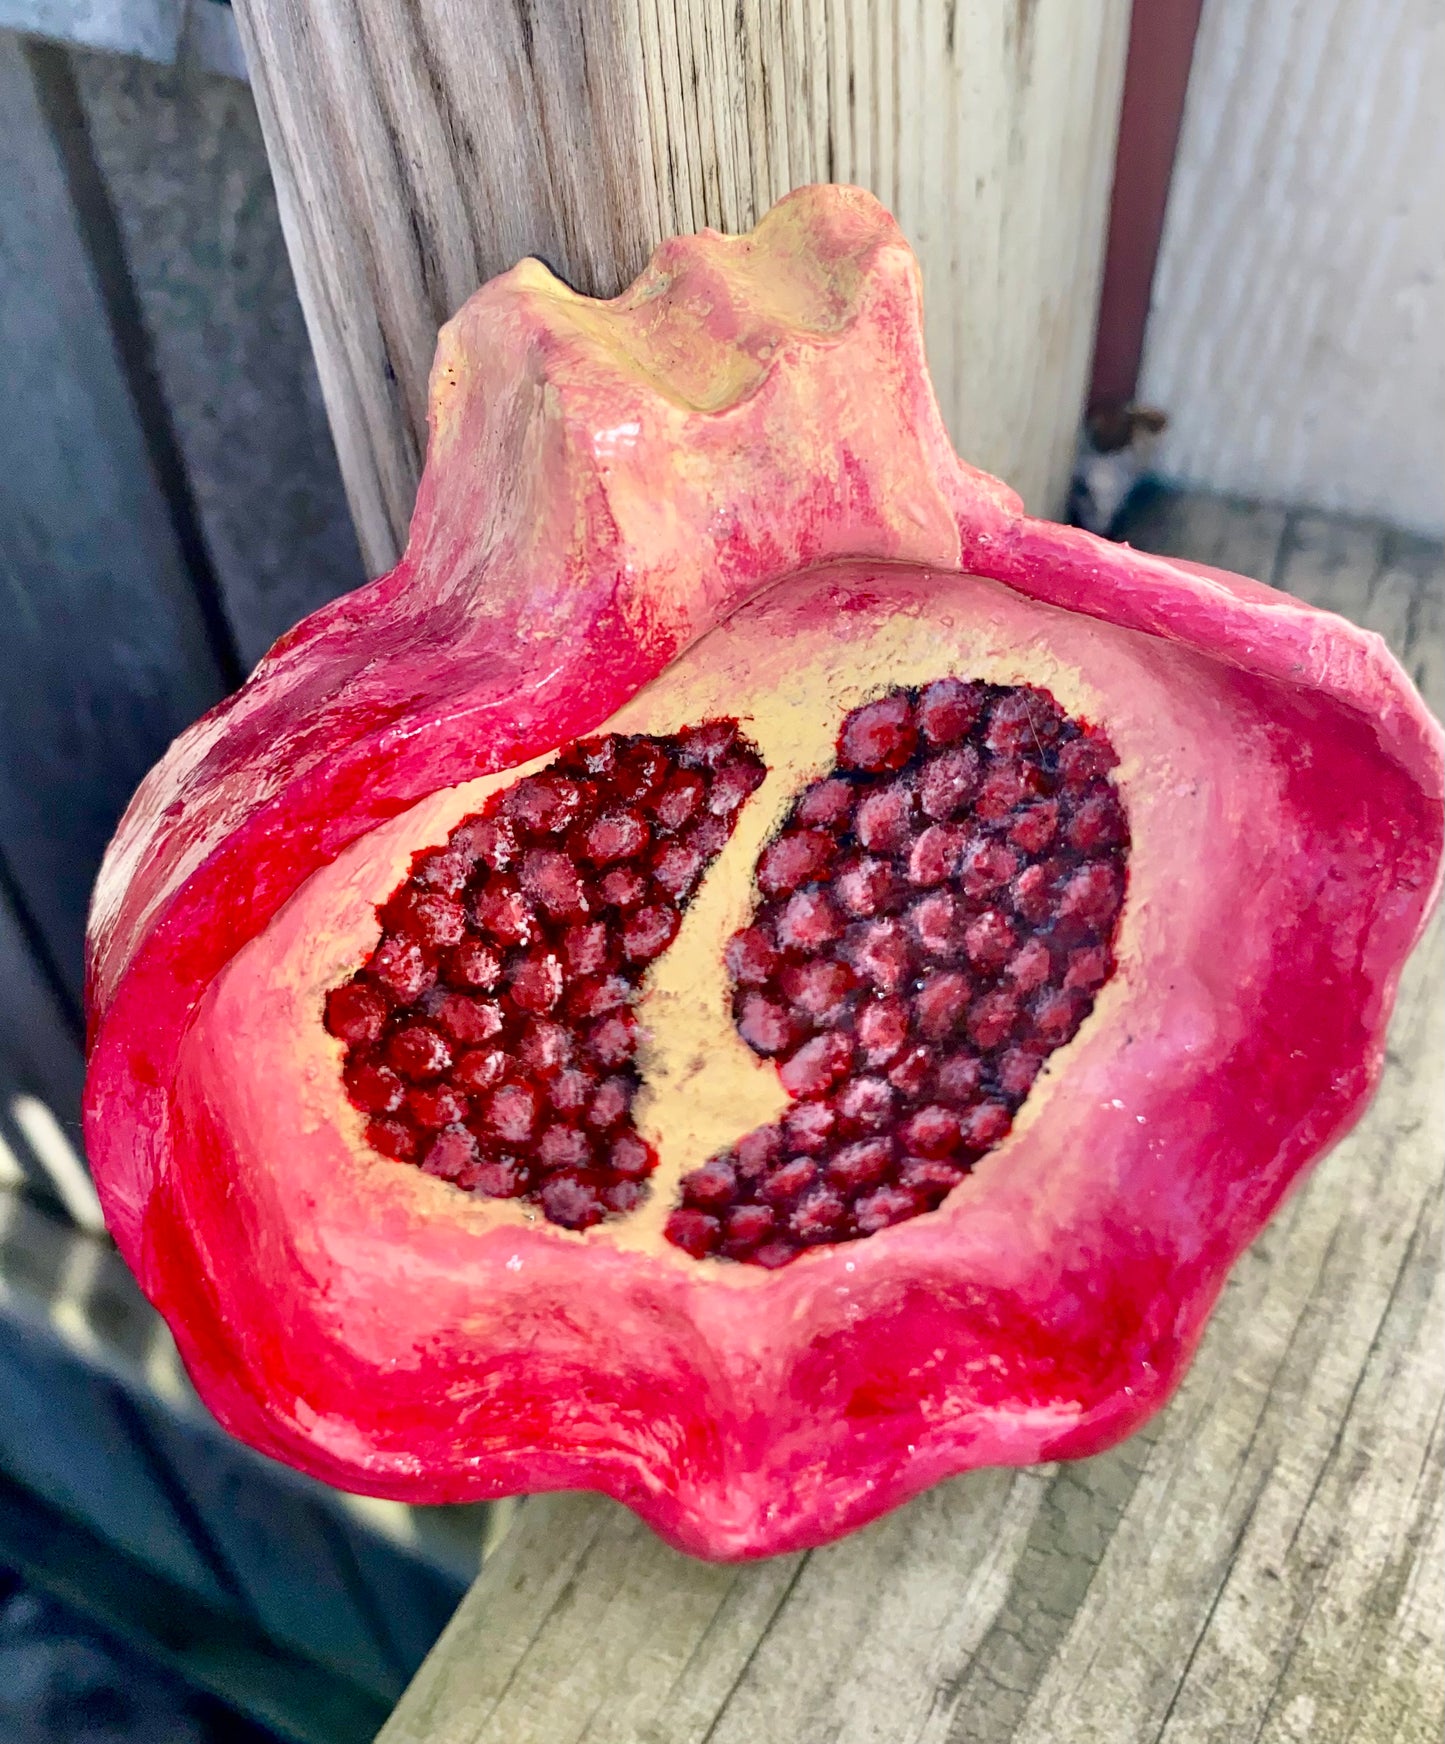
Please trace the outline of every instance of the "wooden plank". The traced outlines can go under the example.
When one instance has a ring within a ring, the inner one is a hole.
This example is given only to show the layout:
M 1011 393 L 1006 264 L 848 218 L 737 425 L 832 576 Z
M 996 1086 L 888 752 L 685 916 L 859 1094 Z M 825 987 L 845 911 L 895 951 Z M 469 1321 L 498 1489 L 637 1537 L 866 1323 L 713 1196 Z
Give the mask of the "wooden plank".
M 929 341 L 943 412 L 965 455 L 1010 479 L 1036 508 L 1059 507 L 1067 487 L 1089 360 L 1129 9 L 1125 0 L 1081 8 L 1061 0 L 1003 9 L 986 0 L 914 8 L 867 0 L 850 7 L 758 0 L 732 8 L 701 0 L 623 0 L 588 8 L 557 0 L 518 8 L 509 0 L 239 0 L 237 10 L 294 266 L 364 555 L 373 572 L 392 564 L 404 539 L 424 445 L 425 385 L 438 325 L 486 278 L 535 252 L 579 288 L 598 295 L 621 290 L 662 236 L 701 226 L 743 229 L 788 188 L 817 179 L 864 182 L 892 204 L 923 259 Z
M 312 609 L 364 580 L 282 232 L 253 100 L 245 86 L 188 64 L 164 68 L 116 56 L 76 53 L 70 60 L 91 146 L 113 206 L 128 271 L 150 343 L 157 388 L 164 399 L 206 547 L 243 665 L 251 666 L 276 638 Z
M 0 328 L 7 340 L 0 350 L 0 588 L 5 604 L 5 651 L 0 667 L 0 851 L 76 1005 L 80 993 L 82 931 L 89 890 L 105 841 L 137 781 L 177 731 L 222 693 L 222 674 L 152 461 L 90 256 L 77 227 L 67 163 L 49 127 L 30 59 L 12 35 L 0 37 Z
M 1439 1266 L 1445 1013 L 1439 1000 L 1445 933 L 1439 922 L 1405 974 L 1381 1091 L 1361 1126 L 1324 1161 L 1237 1266 L 1188 1377 L 1171 1407 L 1120 1447 L 1091 1460 L 1015 1473 L 981 1472 L 944 1485 L 843 1543 L 799 1557 L 739 1568 L 707 1567 L 673 1553 L 612 1505 L 577 1496 L 529 1501 L 383 1732 L 377 1744 L 617 1744 L 644 1738 L 675 1744 L 866 1744 L 1196 1744 L 1226 1738 L 1269 1744 L 1415 1744 L 1436 1736 L 1442 1710 L 1441 1335 L 1445 1328 L 1445 1283 Z M 1279 579 L 1303 597 L 1345 608 L 1389 638 L 1439 707 L 1445 567 L 1439 550 L 1379 528 L 1234 504 L 1171 501 L 1150 510 L 1156 544 Z
M 1282 5 L 1273 0 L 1229 0 L 1204 7 L 1156 275 L 1140 385 L 1141 397 L 1172 415 L 1159 455 L 1164 472 L 1197 488 L 1242 492 L 1384 518 L 1437 535 L 1445 528 L 1439 438 L 1445 419 L 1445 225 L 1445 156 L 1435 95 L 1445 83 L 1445 18 L 1436 0 L 1338 0 L 1329 5 Z

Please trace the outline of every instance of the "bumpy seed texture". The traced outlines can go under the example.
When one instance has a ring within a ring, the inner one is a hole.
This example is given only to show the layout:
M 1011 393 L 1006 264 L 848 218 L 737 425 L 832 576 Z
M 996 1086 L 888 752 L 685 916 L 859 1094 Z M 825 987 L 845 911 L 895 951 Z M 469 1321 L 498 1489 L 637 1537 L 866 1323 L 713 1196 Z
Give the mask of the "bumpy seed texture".
M 849 713 L 838 735 L 836 768 L 802 792 L 756 866 L 757 903 L 751 922 L 725 949 L 739 1033 L 756 1054 L 774 1061 L 793 1103 L 779 1123 L 753 1131 L 685 1178 L 666 1235 L 688 1253 L 780 1267 L 811 1246 L 858 1239 L 937 1207 L 984 1153 L 1003 1139 L 1048 1055 L 1074 1036 L 1115 967 L 1112 949 L 1126 883 L 1130 831 L 1111 771 L 1118 759 L 1101 731 L 1068 718 L 1046 691 L 942 679 L 921 689 L 898 689 Z
M 540 774 L 523 778 L 453 830 L 445 845 L 416 855 L 408 879 L 378 911 L 383 935 L 362 970 L 326 996 L 324 1025 L 347 1046 L 342 1079 L 349 1099 L 367 1118 L 372 1148 L 480 1196 L 530 1200 L 555 1224 L 580 1230 L 641 1204 L 656 1158 L 635 1131 L 630 1112 L 638 1084 L 632 1004 L 648 965 L 668 948 L 701 878 L 730 835 L 742 805 L 765 777 L 764 764 L 733 720 L 712 720 L 670 737 L 610 735 L 576 743 Z

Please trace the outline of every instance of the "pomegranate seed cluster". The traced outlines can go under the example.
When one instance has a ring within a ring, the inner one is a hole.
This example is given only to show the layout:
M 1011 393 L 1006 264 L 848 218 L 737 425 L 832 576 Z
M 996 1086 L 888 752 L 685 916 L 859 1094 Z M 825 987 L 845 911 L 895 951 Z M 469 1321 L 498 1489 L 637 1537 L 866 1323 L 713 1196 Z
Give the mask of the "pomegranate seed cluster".
M 479 1196 L 532 1201 L 553 1223 L 579 1230 L 638 1206 L 657 1159 L 634 1128 L 636 1020 L 631 1006 L 647 967 L 670 946 L 689 901 L 766 770 L 734 720 L 711 720 L 670 737 L 610 735 L 576 743 L 545 771 L 522 779 L 452 831 L 445 845 L 416 855 L 407 880 L 378 911 L 383 934 L 363 969 L 326 997 L 324 1024 L 346 1047 L 342 1081 L 375 1150 Z
M 849 713 L 838 734 L 836 768 L 803 791 L 754 869 L 758 898 L 751 924 L 726 945 L 738 1032 L 757 1055 L 774 1061 L 793 1102 L 780 1122 L 755 1130 L 684 1178 L 666 1236 L 687 1253 L 780 1267 L 811 1246 L 859 1239 L 934 1208 L 1005 1135 L 1048 1055 L 1073 1037 L 1114 968 L 1112 947 L 1125 887 L 1130 832 L 1111 770 L 1118 760 L 1103 733 L 1068 718 L 1045 690 L 942 679 L 919 690 L 900 688 Z

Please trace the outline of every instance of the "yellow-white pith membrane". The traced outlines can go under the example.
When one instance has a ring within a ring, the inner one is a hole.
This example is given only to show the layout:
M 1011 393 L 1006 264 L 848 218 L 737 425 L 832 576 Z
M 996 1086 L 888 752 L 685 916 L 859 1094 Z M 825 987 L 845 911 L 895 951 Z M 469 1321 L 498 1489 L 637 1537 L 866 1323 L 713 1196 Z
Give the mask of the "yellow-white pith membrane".
M 218 1086 L 214 1048 L 227 1036 L 238 1050 L 223 1075 L 227 1128 L 241 1140 L 238 1161 L 258 1198 L 293 1197 L 303 1190 L 288 1179 L 288 1135 L 330 1128 L 344 1180 L 332 1177 L 343 1197 L 373 1195 L 377 1218 L 440 1220 L 477 1231 L 529 1225 L 559 1240 L 649 1249 L 689 1268 L 703 1263 L 745 1286 L 767 1277 L 755 1268 L 692 1260 L 663 1241 L 679 1178 L 756 1126 L 773 1121 L 788 1103 L 774 1065 L 753 1055 L 734 1029 L 723 946 L 751 915 L 755 859 L 801 788 L 833 768 L 837 730 L 847 710 L 893 687 L 921 685 L 943 676 L 1044 687 L 1072 717 L 1104 727 L 1122 758 L 1116 774 L 1132 831 L 1131 883 L 1115 948 L 1119 966 L 1075 1040 L 1052 1056 L 1008 1137 L 951 1196 L 950 1205 L 977 1190 L 1043 1115 L 1071 1060 L 1117 1009 L 1143 959 L 1160 959 L 1162 941 L 1134 898 L 1157 852 L 1153 813 L 1176 842 L 1229 827 L 1230 804 L 1188 745 L 1240 731 L 1205 661 L 1177 646 L 1029 601 L 986 579 L 869 566 L 799 576 L 708 634 L 596 731 L 664 735 L 715 716 L 737 717 L 769 769 L 702 883 L 673 945 L 649 971 L 637 1008 L 642 1031 L 635 1124 L 660 1157 L 644 1206 L 579 1234 L 550 1225 L 535 1204 L 480 1198 L 374 1152 L 341 1086 L 343 1046 L 322 1028 L 324 994 L 363 964 L 381 934 L 375 911 L 408 876 L 416 852 L 444 843 L 450 829 L 524 774 L 546 766 L 552 756 L 435 793 L 357 842 L 303 887 L 214 983 L 199 1021 L 212 1086 Z M 1219 924 L 1219 890 L 1178 891 L 1169 918 L 1176 939 Z M 247 1038 L 286 1070 L 250 1072 Z M 1256 827 L 1268 813 L 1254 793 Z

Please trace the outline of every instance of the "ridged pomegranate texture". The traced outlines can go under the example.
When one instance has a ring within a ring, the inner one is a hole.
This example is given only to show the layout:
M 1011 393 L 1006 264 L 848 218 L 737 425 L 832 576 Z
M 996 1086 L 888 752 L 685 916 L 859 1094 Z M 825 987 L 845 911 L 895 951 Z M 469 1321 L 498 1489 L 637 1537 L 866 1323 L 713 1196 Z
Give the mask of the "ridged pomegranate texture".
M 923 367 L 916 265 L 888 215 L 857 189 L 809 188 L 787 198 L 747 237 L 673 240 L 619 299 L 589 302 L 528 261 L 481 289 L 442 332 L 432 381 L 431 443 L 406 555 L 393 573 L 307 619 L 146 778 L 111 845 L 91 913 L 87 1142 L 110 1224 L 216 1415 L 263 1450 L 346 1487 L 419 1502 L 588 1486 L 621 1498 L 678 1545 L 712 1557 L 755 1556 L 826 1541 L 965 1467 L 1088 1454 L 1138 1426 L 1176 1386 L 1230 1266 L 1301 1172 L 1357 1118 L 1377 1079 L 1396 978 L 1439 890 L 1443 736 L 1378 638 L 1246 579 L 1144 555 L 1025 517 L 1011 493 L 952 454 Z

